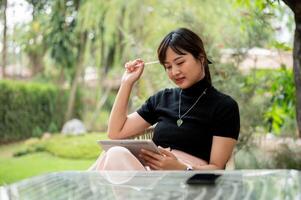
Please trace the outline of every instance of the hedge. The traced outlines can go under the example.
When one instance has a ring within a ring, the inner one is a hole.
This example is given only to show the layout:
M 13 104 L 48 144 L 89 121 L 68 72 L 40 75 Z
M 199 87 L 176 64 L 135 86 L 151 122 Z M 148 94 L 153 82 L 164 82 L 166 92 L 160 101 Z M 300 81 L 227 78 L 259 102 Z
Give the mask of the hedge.
M 31 137 L 40 136 L 45 132 L 57 132 L 62 126 L 67 106 L 69 92 L 59 90 L 59 88 L 54 85 L 48 84 L 21 82 L 22 81 L 0 80 L 0 143 L 4 143 L 24 139 Z M 75 112 L 74 116 L 79 117 L 81 106 L 79 95 L 78 93 L 76 100 Z

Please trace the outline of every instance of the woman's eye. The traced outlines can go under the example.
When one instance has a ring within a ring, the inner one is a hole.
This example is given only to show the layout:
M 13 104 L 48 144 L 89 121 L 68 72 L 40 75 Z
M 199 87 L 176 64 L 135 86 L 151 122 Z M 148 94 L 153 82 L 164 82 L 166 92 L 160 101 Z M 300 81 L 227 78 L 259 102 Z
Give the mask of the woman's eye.
M 182 62 L 177 63 L 177 65 L 181 65 L 185 62 L 184 61 L 180 61 Z
M 165 66 L 166 71 L 167 70 L 169 70 L 173 67 L 169 66 Z

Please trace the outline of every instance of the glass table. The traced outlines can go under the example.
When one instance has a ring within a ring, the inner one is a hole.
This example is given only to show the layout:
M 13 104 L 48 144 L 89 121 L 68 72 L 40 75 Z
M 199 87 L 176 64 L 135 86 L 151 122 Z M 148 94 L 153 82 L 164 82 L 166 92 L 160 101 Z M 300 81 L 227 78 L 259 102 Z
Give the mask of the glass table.
M 301 199 L 301 172 L 294 170 L 237 170 L 233 171 L 192 171 L 178 172 L 170 171 L 150 171 L 146 172 L 132 171 L 116 171 L 88 172 L 72 171 L 53 173 L 43 175 L 27 179 L 8 185 L 0 187 L 0 200 L 38 200 L 42 199 L 47 200 L 58 200 L 73 199 L 77 200 L 110 199 L 134 199 L 145 200 L 170 199 L 174 200 L 179 199 L 223 199 L 227 200 L 236 199 L 261 199 L 265 200 L 272 199 Z M 212 173 L 221 174 L 215 184 L 208 184 L 188 185 L 185 180 L 197 173 Z

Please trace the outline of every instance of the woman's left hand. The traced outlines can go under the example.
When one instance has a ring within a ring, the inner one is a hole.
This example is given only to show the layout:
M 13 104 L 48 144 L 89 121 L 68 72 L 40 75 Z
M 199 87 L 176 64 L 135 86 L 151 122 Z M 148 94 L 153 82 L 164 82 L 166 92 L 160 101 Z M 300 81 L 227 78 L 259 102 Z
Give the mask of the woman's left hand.
M 160 154 L 150 151 L 143 149 L 142 148 L 140 157 L 145 160 L 147 166 L 148 166 L 153 170 L 184 170 L 186 169 L 186 165 L 178 160 L 175 155 L 168 150 L 165 149 L 161 147 L 159 147 Z

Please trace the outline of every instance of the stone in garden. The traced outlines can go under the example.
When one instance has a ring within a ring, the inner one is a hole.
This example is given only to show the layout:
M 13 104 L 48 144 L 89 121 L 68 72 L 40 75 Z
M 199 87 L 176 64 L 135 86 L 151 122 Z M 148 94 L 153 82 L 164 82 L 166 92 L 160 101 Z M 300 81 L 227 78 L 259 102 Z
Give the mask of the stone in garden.
M 42 140 L 46 140 L 51 138 L 51 133 L 47 132 L 45 132 L 42 136 L 41 140 L 42 138 Z
M 266 139 L 271 140 L 272 139 L 276 139 L 275 135 L 271 133 L 267 133 L 266 135 Z
M 61 132 L 64 134 L 69 135 L 80 135 L 86 133 L 86 129 L 82 121 L 81 121 L 77 119 L 73 119 L 71 120 L 66 122 L 63 127 Z

